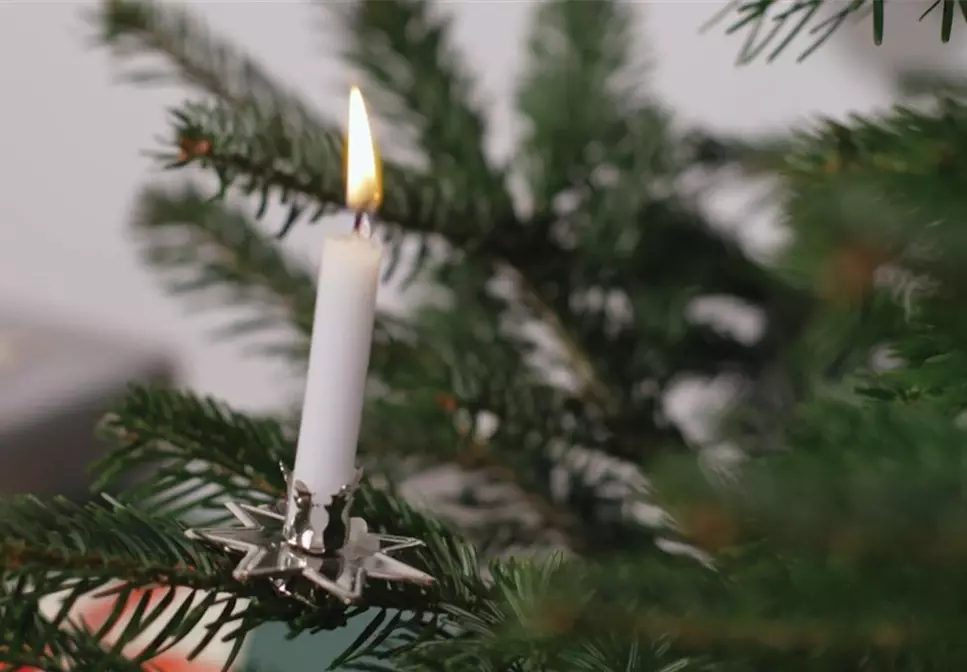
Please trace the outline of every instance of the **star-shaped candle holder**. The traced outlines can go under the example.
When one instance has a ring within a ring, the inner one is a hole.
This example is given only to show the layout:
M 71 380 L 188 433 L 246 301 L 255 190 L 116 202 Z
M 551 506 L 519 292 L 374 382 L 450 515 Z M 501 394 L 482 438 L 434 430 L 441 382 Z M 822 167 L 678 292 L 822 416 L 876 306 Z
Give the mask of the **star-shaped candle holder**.
M 319 604 L 315 594 L 321 590 L 348 604 L 360 598 L 367 578 L 430 585 L 434 580 L 430 575 L 391 556 L 393 552 L 424 545 L 419 539 L 370 532 L 365 519 L 349 516 L 349 510 L 360 479 L 357 472 L 357 478 L 334 495 L 326 508 L 330 515 L 328 524 L 321 535 L 314 535 L 309 522 L 308 512 L 314 505 L 312 496 L 300 481 L 290 482 L 289 499 L 271 508 L 230 502 L 225 505 L 240 524 L 222 527 L 190 529 L 185 532 L 188 538 L 215 545 L 227 551 L 243 554 L 232 575 L 239 581 L 262 578 L 270 581 L 279 593 L 313 605 Z M 313 547 L 312 542 L 318 536 L 323 539 L 323 547 Z M 291 522 L 287 524 L 289 507 L 296 507 Z

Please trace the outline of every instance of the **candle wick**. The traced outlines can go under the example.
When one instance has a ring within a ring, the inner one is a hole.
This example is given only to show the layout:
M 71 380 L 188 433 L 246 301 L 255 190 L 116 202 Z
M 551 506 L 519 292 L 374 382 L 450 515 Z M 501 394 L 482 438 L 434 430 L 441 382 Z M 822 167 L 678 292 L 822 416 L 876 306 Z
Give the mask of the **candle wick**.
M 359 236 L 367 238 L 371 237 L 371 227 L 369 217 L 362 211 L 357 211 L 355 214 L 353 229 L 353 233 Z

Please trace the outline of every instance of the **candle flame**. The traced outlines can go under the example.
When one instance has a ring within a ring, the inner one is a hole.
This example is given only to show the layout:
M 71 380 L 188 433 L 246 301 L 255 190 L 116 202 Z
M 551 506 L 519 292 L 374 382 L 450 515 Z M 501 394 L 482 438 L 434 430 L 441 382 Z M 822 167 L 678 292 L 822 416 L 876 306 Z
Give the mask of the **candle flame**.
M 381 165 L 371 131 L 365 104 L 360 89 L 354 85 L 350 91 L 346 171 L 346 202 L 348 207 L 358 213 L 374 211 L 381 204 L 382 194 Z

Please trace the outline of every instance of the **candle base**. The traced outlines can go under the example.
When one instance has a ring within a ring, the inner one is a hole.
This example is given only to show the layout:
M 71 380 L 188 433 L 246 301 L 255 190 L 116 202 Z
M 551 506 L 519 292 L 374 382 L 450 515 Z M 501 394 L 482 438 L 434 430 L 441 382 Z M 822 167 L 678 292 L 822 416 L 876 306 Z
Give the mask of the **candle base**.
M 230 502 L 225 505 L 240 524 L 226 527 L 190 529 L 186 531 L 186 537 L 218 546 L 226 551 L 244 554 L 232 575 L 239 581 L 261 578 L 269 580 L 279 593 L 313 606 L 320 603 L 320 592 L 327 593 L 348 604 L 358 600 L 362 595 L 366 578 L 430 585 L 434 580 L 430 575 L 389 555 L 393 552 L 424 545 L 419 539 L 369 532 L 365 519 L 349 516 L 349 510 L 360 478 L 358 473 L 353 482 L 340 489 L 327 507 L 330 511 L 330 522 L 320 534 L 311 529 L 307 512 L 314 506 L 312 494 L 299 482 L 290 485 L 291 498 L 268 508 Z M 298 507 L 290 523 L 286 523 L 290 506 Z
M 355 493 L 361 480 L 362 470 L 357 470 L 352 482 L 342 486 L 330 499 L 330 503 L 322 505 L 327 514 L 327 523 L 323 530 L 316 530 L 313 525 L 311 513 L 314 508 L 321 506 L 313 492 L 300 480 L 293 481 L 292 475 L 284 465 L 279 465 L 286 479 L 289 496 L 288 504 L 281 512 L 286 515 L 286 523 L 283 530 L 283 534 L 288 544 L 298 551 L 316 556 L 329 557 L 336 557 L 350 540 L 351 521 L 349 515 Z

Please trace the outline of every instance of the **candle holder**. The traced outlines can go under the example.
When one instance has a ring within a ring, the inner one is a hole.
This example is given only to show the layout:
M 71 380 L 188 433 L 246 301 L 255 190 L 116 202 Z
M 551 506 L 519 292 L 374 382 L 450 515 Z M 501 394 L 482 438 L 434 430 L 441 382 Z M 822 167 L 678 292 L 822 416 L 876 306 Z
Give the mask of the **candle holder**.
M 186 530 L 186 537 L 217 546 L 228 552 L 242 553 L 243 557 L 233 571 L 233 577 L 242 582 L 259 577 L 269 580 L 279 593 L 313 606 L 319 605 L 319 591 L 323 591 L 348 604 L 361 598 L 366 578 L 430 585 L 434 580 L 430 575 L 389 555 L 394 552 L 423 545 L 422 541 L 414 538 L 369 532 L 365 519 L 350 516 L 350 509 L 363 471 L 358 470 L 352 482 L 345 485 L 325 504 L 319 504 L 315 495 L 282 466 L 288 486 L 288 497 L 272 506 L 256 506 L 229 501 L 225 506 L 241 525 Z M 318 505 L 324 506 L 329 514 L 325 529 L 318 535 L 312 527 L 309 512 Z

